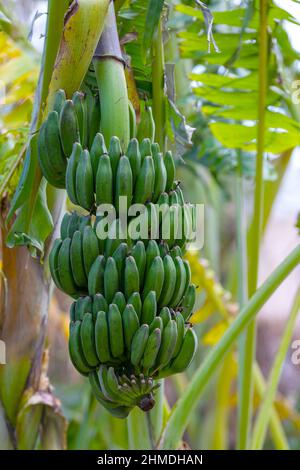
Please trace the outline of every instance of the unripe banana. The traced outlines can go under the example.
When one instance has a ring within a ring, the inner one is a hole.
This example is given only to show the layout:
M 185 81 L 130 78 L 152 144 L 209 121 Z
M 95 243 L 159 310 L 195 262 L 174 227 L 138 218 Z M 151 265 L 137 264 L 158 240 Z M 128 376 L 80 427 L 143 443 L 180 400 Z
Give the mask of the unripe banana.
M 131 167 L 133 179 L 133 183 L 134 185 L 136 181 L 141 167 L 141 156 L 137 139 L 136 140 L 135 138 L 130 140 L 126 153 L 126 155 L 129 160 Z
M 131 357 L 130 355 L 132 365 L 137 367 L 141 364 L 141 360 L 143 356 L 145 350 L 149 335 L 149 325 L 144 324 L 137 330 L 133 338 L 131 346 Z
M 85 209 L 90 212 L 93 207 L 94 203 L 94 187 L 93 172 L 89 153 L 87 150 L 83 150 L 80 157 L 76 172 L 76 194 L 79 205 Z
M 170 255 L 166 255 L 163 259 L 164 271 L 164 282 L 161 296 L 159 302 L 160 307 L 168 306 L 174 294 L 176 282 L 176 268 L 173 260 Z
M 140 286 L 142 286 L 144 281 L 144 277 L 146 265 L 146 252 L 144 243 L 142 241 L 138 241 L 133 247 L 132 251 L 131 252 L 132 257 L 134 258 L 138 269 L 140 282 Z
M 133 181 L 132 172 L 129 160 L 126 156 L 122 156 L 119 161 L 117 168 L 116 178 L 115 199 L 115 206 L 118 212 L 120 211 L 120 197 L 126 198 L 125 203 L 126 201 L 127 207 L 126 205 L 125 211 L 127 212 L 130 206 L 132 201 L 133 185 Z
M 85 226 L 83 232 L 83 241 L 82 245 L 83 249 L 83 255 L 85 271 L 87 279 L 91 268 L 93 264 L 99 253 L 98 239 L 92 227 L 90 226 Z
M 128 300 L 132 294 L 139 291 L 140 287 L 139 271 L 138 270 L 137 265 L 133 256 L 130 256 L 126 258 L 125 266 L 124 281 L 124 285 L 125 295 Z
M 98 166 L 101 156 L 107 154 L 107 149 L 105 145 L 104 139 L 102 134 L 98 133 L 97 133 L 93 141 L 90 151 L 91 162 L 93 170 L 94 180 L 96 181 L 97 172 L 98 170 Z
M 173 157 L 171 152 L 169 151 L 165 153 L 164 161 L 167 173 L 166 191 L 168 192 L 172 190 L 175 177 L 175 165 Z
M 62 146 L 64 153 L 68 158 L 71 155 L 74 143 L 76 142 L 80 142 L 80 137 L 78 120 L 76 114 L 74 104 L 71 100 L 66 100 L 62 107 L 59 119 L 59 123 L 60 135 Z
M 155 367 L 156 369 L 160 369 L 167 365 L 171 359 L 173 355 L 176 346 L 177 336 L 177 326 L 175 321 L 171 319 L 164 328 L 162 333 L 162 337 L 161 344 L 159 352 L 157 356 Z
M 47 156 L 51 163 L 57 175 L 65 175 L 66 171 L 67 161 L 65 156 L 64 156 L 60 138 L 59 129 L 59 119 L 57 111 L 53 111 L 49 113 L 46 123 L 45 132 L 45 142 L 47 149 Z
M 82 321 L 85 314 L 87 313 L 91 313 L 92 311 L 92 301 L 91 297 L 87 296 L 85 297 L 80 297 L 77 301 L 75 305 L 75 319 L 78 320 Z
M 66 176 L 66 188 L 68 196 L 73 204 L 77 205 L 79 204 L 76 191 L 76 175 L 77 169 L 82 152 L 82 148 L 80 144 L 76 142 L 73 146 L 72 153 L 69 160 L 67 165 Z
M 58 114 L 59 115 L 64 104 L 66 100 L 66 95 L 64 90 L 60 89 L 55 94 L 53 106 L 53 110 L 57 112 Z
M 58 173 L 54 168 L 52 160 L 49 158 L 45 135 L 47 122 L 44 122 L 41 127 L 39 131 L 38 138 L 38 158 L 40 167 L 43 175 L 50 184 L 55 187 L 60 188 L 64 188 L 65 184 L 64 182 L 65 178 L 65 173 Z
M 123 312 L 126 307 L 126 301 L 125 297 L 123 293 L 119 291 L 114 296 L 112 302 L 113 304 L 117 305 L 118 308 L 121 314 L 123 315 Z
M 104 291 L 105 297 L 108 303 L 112 303 L 111 302 L 114 296 L 119 289 L 119 276 L 115 260 L 111 257 L 110 256 L 107 260 L 105 268 L 104 277 Z
M 115 304 L 110 304 L 107 316 L 108 322 L 110 349 L 113 357 L 117 358 L 123 355 L 124 349 L 123 331 L 122 320 L 121 314 L 118 308 Z
M 113 175 L 111 165 L 110 157 L 104 153 L 99 159 L 98 168 L 96 176 L 96 201 L 97 205 L 106 204 L 113 204 Z
M 159 315 L 157 318 L 156 316 L 150 325 L 149 330 L 150 334 L 151 333 L 157 328 L 158 329 L 160 329 L 160 331 L 163 331 L 163 327 L 164 327 L 162 318 Z M 171 318 L 170 316 L 169 321 Z
M 141 143 L 140 145 L 140 149 L 142 161 L 145 157 L 149 156 L 152 156 L 151 140 L 148 138 L 144 138 Z
M 69 351 L 71 360 L 73 364 L 77 371 L 83 375 L 87 375 L 91 370 L 85 359 L 82 349 L 81 342 L 80 332 L 81 328 L 81 322 L 77 321 L 74 323 L 70 323 L 69 346 Z
M 132 340 L 134 336 L 140 325 L 138 316 L 133 306 L 128 304 L 125 308 L 122 314 L 123 329 L 124 335 L 125 346 L 128 352 L 132 351 L 131 350 L 131 346 Z
M 109 331 L 107 319 L 107 314 L 103 311 L 98 311 L 96 316 L 95 329 L 95 344 L 97 353 L 100 363 L 104 364 L 110 362 L 111 358 L 110 346 L 109 341 Z
M 177 339 L 173 354 L 172 358 L 173 357 L 176 357 L 178 354 L 182 346 L 183 339 L 185 334 L 185 322 L 183 316 L 178 312 L 175 313 L 175 318 L 177 329 Z
M 156 153 L 156 151 L 153 155 L 154 166 L 155 170 L 155 179 L 154 188 L 153 201 L 156 202 L 161 194 L 165 191 L 166 186 L 167 182 L 167 173 L 162 154 L 160 153 Z
M 186 322 L 188 320 L 191 315 L 192 314 L 196 299 L 196 286 L 192 283 L 188 288 L 186 293 L 182 301 L 181 305 L 182 315 Z
M 142 309 L 141 322 L 142 324 L 146 324 L 150 325 L 156 316 L 157 312 L 157 307 L 156 292 L 154 291 L 150 291 L 145 298 Z
M 155 173 L 154 164 L 152 156 L 146 156 L 143 161 L 142 166 L 138 175 L 135 187 L 133 199 L 134 203 L 144 204 L 152 199 L 153 191 L 154 193 Z
M 151 266 L 153 262 L 156 257 L 160 256 L 160 251 L 157 242 L 154 240 L 149 240 L 146 251 L 146 273 L 149 272 Z
M 70 249 L 70 260 L 71 264 L 72 272 L 76 285 L 81 288 L 86 289 L 87 285 L 87 278 L 84 267 L 83 250 L 82 243 L 83 245 L 82 238 L 82 234 L 78 229 L 74 234 L 72 238 Z
M 145 299 L 147 295 L 150 291 L 155 291 L 158 303 L 160 298 L 164 281 L 164 271 L 163 262 L 159 255 L 153 261 L 148 272 L 147 271 L 146 276 L 145 285 L 143 291 L 143 298 Z
M 106 313 L 108 310 L 108 304 L 105 298 L 102 294 L 98 293 L 93 296 L 93 301 L 92 312 L 94 321 L 96 321 L 96 319 L 98 312 L 102 311 Z
M 172 307 L 176 307 L 180 302 L 182 298 L 186 288 L 186 284 L 187 276 L 185 266 L 183 262 L 182 258 L 181 258 L 177 256 L 174 261 L 175 266 L 176 270 L 176 280 L 174 294 L 170 302 L 170 306 Z
M 159 315 L 159 316 L 162 320 L 164 327 L 170 322 L 172 318 L 171 316 L 170 309 L 167 307 L 163 307 L 160 312 Z
M 114 135 L 111 139 L 109 147 L 109 151 L 108 151 L 111 162 L 111 164 L 113 175 L 113 180 L 115 181 L 117 170 L 118 165 L 122 152 L 119 138 L 115 136 Z
M 193 330 L 194 329 L 188 329 L 184 337 L 181 348 L 178 354 L 172 362 L 170 366 L 172 373 L 178 373 L 184 371 L 190 364 L 195 354 L 197 347 L 197 341 L 198 343 L 197 337 Z
M 142 306 L 142 301 L 139 292 L 134 292 L 129 298 L 127 301 L 128 304 L 133 306 L 137 315 L 139 319 L 141 318 Z
M 100 293 L 104 291 L 104 284 L 105 262 L 105 258 L 103 255 L 99 255 L 95 260 L 89 272 L 88 279 L 88 289 L 89 295 L 96 295 L 94 294 Z
M 86 313 L 83 318 L 80 331 L 82 349 L 84 357 L 89 367 L 96 367 L 99 363 L 96 350 L 95 341 L 94 329 L 94 325 L 91 313 Z
M 147 371 L 153 367 L 154 367 L 160 348 L 162 339 L 162 334 L 160 329 L 156 327 L 152 332 L 149 337 L 147 342 L 142 360 L 142 368 L 146 371 Z
M 49 265 L 52 278 L 56 286 L 61 290 L 63 290 L 60 280 L 59 274 L 58 263 L 58 257 L 60 249 L 62 244 L 62 240 L 58 239 L 56 239 L 51 250 L 49 257 Z
M 78 91 L 73 94 L 72 100 L 74 104 L 75 112 L 77 117 L 79 129 L 80 137 L 80 142 L 81 142 L 84 149 L 87 145 L 87 110 L 83 92 L 78 92 Z
M 62 243 L 60 249 L 58 253 L 58 277 L 63 291 L 71 296 L 76 296 L 77 292 L 77 288 L 72 274 L 72 268 L 70 258 L 70 253 L 71 239 L 67 237 Z

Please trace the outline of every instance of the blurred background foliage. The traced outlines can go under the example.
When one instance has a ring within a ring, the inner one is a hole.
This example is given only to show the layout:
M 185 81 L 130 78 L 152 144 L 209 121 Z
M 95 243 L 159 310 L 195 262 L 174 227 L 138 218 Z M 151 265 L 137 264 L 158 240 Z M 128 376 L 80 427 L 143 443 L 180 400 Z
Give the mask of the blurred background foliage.
M 188 254 L 194 281 L 199 287 L 196 311 L 191 320 L 196 325 L 200 347 L 195 360 L 189 371 L 166 381 L 165 417 L 208 351 L 215 345 L 238 312 L 236 278 L 236 202 L 233 189 L 236 178 L 242 178 L 246 185 L 245 199 L 249 201 L 252 193 L 255 164 L 258 88 L 258 13 L 256 1 L 237 1 L 215 0 L 205 2 L 213 14 L 213 35 L 209 34 L 212 18 L 208 9 L 193 0 L 154 2 L 146 0 L 117 0 L 118 24 L 123 51 L 127 60 L 127 77 L 130 97 L 141 123 L 148 107 L 153 105 L 153 44 L 155 24 L 163 11 L 162 27 L 164 43 L 165 91 L 164 113 L 169 146 L 176 153 L 178 178 L 182 183 L 186 196 L 192 202 L 205 204 L 205 244 L 200 254 Z M 34 94 L 37 84 L 46 7 L 46 1 L 25 1 L 1 0 L 0 6 L 0 193 L 2 204 L 8 204 L 19 177 L 30 123 Z M 299 106 L 292 103 L 293 83 L 299 76 L 299 49 L 294 48 L 290 36 L 290 25 L 299 28 L 299 18 L 279 2 L 271 1 L 268 17 L 269 37 L 268 86 L 266 120 L 267 126 L 264 171 L 266 185 L 265 226 L 293 152 L 300 142 Z M 85 382 L 79 378 L 69 362 L 67 348 L 69 299 L 54 289 L 49 314 L 48 345 L 50 352 L 49 374 L 57 397 L 61 400 L 63 413 L 68 420 L 67 445 L 68 449 L 125 449 L 129 447 L 126 423 L 113 418 L 94 401 Z M 233 351 L 224 361 L 222 368 L 203 396 L 184 436 L 187 445 L 195 449 L 203 448 L 222 449 L 235 448 L 235 435 L 237 400 L 237 353 Z M 300 448 L 300 399 L 295 365 L 288 394 L 278 393 L 275 405 L 292 448 Z M 257 385 L 254 398 L 254 412 L 259 408 L 263 387 Z M 273 448 L 274 444 L 269 434 L 265 447 Z M 251 216 L 251 209 L 247 208 L 247 218 Z M 289 5 L 300 3 L 290 0 Z

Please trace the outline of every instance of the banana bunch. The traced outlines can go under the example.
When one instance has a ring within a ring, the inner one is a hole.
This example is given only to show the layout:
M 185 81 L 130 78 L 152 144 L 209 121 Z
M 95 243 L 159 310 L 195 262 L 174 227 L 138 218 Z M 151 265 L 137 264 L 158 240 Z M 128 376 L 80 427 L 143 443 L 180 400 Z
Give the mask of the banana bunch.
M 127 302 L 133 292 L 140 292 L 142 299 L 146 301 L 152 291 L 151 303 L 155 307 L 166 307 L 175 308 L 179 307 L 191 284 L 191 273 L 189 263 L 183 259 L 181 249 L 177 246 L 169 250 L 167 244 L 160 244 L 153 240 L 149 240 L 146 247 L 144 242 L 138 241 L 134 244 L 127 243 L 121 239 L 107 239 L 107 243 L 103 244 L 97 237 L 88 217 L 83 217 L 75 214 L 66 214 L 61 224 L 61 238 L 55 240 L 49 259 L 50 268 L 53 279 L 57 287 L 74 298 L 85 295 L 103 294 L 109 304 L 117 293 L 122 291 Z
M 69 101 L 62 90 L 57 92 L 53 109 L 40 129 L 38 140 L 38 153 L 41 169 L 48 182 L 59 188 L 66 188 L 70 201 L 86 210 L 89 215 L 81 215 L 75 212 L 65 214 L 60 225 L 60 238 L 55 240 L 49 258 L 51 275 L 57 287 L 75 299 L 70 312 L 69 353 L 74 366 L 80 374 L 88 377 L 94 394 L 100 403 L 115 416 L 125 418 L 135 405 L 146 411 L 155 405 L 154 395 L 158 379 L 184 371 L 193 359 L 197 346 L 197 338 L 189 322 L 196 300 L 196 287 L 192 283 L 189 263 L 182 257 L 196 225 L 195 208 L 185 202 L 180 185 L 175 179 L 175 166 L 172 153 L 161 154 L 158 144 L 152 144 L 152 136 L 139 141 L 133 137 L 126 150 L 122 149 L 118 138 L 113 136 L 107 148 L 100 131 L 100 111 L 98 94 L 87 88 L 84 93 L 77 91 Z M 118 217 L 111 223 L 98 208 L 103 204 L 112 204 Z M 145 210 L 140 216 L 127 214 L 128 208 L 133 204 L 142 204 Z M 127 204 L 122 208 L 121 196 Z M 124 221 L 125 210 L 128 218 Z
M 96 207 L 102 204 L 113 204 L 117 211 L 120 212 L 120 196 L 124 198 L 129 208 L 133 204 L 145 204 L 149 202 L 157 202 L 162 193 L 170 194 L 172 203 L 184 202 L 182 191 L 178 185 L 174 187 L 175 165 L 171 152 L 167 152 L 164 158 L 157 144 L 151 144 L 150 139 L 146 138 L 139 144 L 136 138 L 132 138 L 124 155 L 118 137 L 112 137 L 107 151 L 102 134 L 97 133 L 89 151 L 85 149 L 76 140 L 73 146 L 73 150 L 67 165 L 66 178 L 66 187 L 69 198 L 74 204 L 82 207 L 90 212 L 95 211 Z
M 39 162 L 43 175 L 50 184 L 58 188 L 65 188 L 66 184 L 66 180 L 67 160 L 71 155 L 74 143 L 79 143 L 84 148 L 88 147 L 94 140 L 95 136 L 99 130 L 100 124 L 100 112 L 99 99 L 90 92 L 90 97 L 81 92 L 75 92 L 71 100 L 67 100 L 64 90 L 59 90 L 55 97 L 53 110 L 48 114 L 47 118 L 41 126 L 38 137 L 38 156 Z
M 152 290 L 143 302 L 138 291 L 131 294 L 127 304 L 123 292 L 117 292 L 113 299 L 113 303 L 109 304 L 102 294 L 97 294 L 92 297 L 81 298 L 72 304 L 70 315 L 71 319 L 70 326 L 69 346 L 70 356 L 74 366 L 82 375 L 88 375 L 96 396 L 105 407 L 107 402 L 113 402 L 114 406 L 130 407 L 139 406 L 146 411 L 154 406 L 154 399 L 152 393 L 155 389 L 153 385 L 153 380 L 183 371 L 188 367 L 194 355 L 197 345 L 197 339 L 192 329 L 185 322 L 185 317 L 181 312 L 165 307 L 158 312 L 155 302 L 155 294 Z M 124 373 L 131 378 L 124 382 Z

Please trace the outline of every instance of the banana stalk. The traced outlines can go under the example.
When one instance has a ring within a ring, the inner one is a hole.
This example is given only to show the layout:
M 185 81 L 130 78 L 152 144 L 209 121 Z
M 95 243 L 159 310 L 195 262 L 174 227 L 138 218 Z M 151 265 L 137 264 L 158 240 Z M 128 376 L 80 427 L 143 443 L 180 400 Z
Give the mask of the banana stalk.
M 101 121 L 101 130 L 106 142 L 110 142 L 111 136 L 116 136 L 120 139 L 123 150 L 126 150 L 130 137 L 130 129 L 129 108 L 127 88 L 124 68 L 125 66 L 124 60 L 121 52 L 116 23 L 115 11 L 113 2 L 111 2 L 108 12 L 105 27 L 95 53 L 93 62 L 100 93 Z

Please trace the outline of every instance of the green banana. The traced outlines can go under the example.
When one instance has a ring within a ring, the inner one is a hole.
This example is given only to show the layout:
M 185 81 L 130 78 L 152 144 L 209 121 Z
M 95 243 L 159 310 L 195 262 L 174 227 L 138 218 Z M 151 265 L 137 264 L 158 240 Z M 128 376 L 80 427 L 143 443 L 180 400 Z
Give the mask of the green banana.
M 167 173 L 163 157 L 161 153 L 156 153 L 156 151 L 153 155 L 154 166 L 155 170 L 155 179 L 154 188 L 153 201 L 156 202 L 161 194 L 165 191 L 166 186 L 167 182 Z
M 190 364 L 195 354 L 197 347 L 197 341 L 198 343 L 197 337 L 193 330 L 189 328 L 186 333 L 183 340 L 180 351 L 173 361 L 172 361 L 170 365 L 171 373 L 178 373 L 184 371 Z
M 149 272 L 151 266 L 153 262 L 156 257 L 160 256 L 160 252 L 159 247 L 156 241 L 154 240 L 149 240 L 146 251 L 146 273 Z
M 77 371 L 83 375 L 87 375 L 91 370 L 84 357 L 81 345 L 81 322 L 77 321 L 74 323 L 70 323 L 69 346 L 69 351 L 71 360 L 73 364 Z
M 104 282 L 105 262 L 105 258 L 103 255 L 99 255 L 95 260 L 89 272 L 88 279 L 88 289 L 89 295 L 94 295 L 98 293 L 100 293 L 104 291 Z
M 134 185 L 136 181 L 141 167 L 141 156 L 137 139 L 134 138 L 130 140 L 127 150 L 126 155 L 129 160 L 131 167 L 133 179 L 133 183 Z
M 45 144 L 47 148 L 47 155 L 55 171 L 59 175 L 65 175 L 66 171 L 67 162 L 66 158 L 63 153 L 60 137 L 59 130 L 59 119 L 58 114 L 55 110 L 49 113 L 46 123 L 45 132 Z
M 170 306 L 172 307 L 176 307 L 180 302 L 184 294 L 186 288 L 186 284 L 187 276 L 185 266 L 183 261 L 182 258 L 181 258 L 177 256 L 174 261 L 175 266 L 176 270 L 176 280 L 174 294 L 170 302 Z
M 96 350 L 94 330 L 94 325 L 91 313 L 86 313 L 83 318 L 81 325 L 80 333 L 81 337 L 81 343 L 83 354 L 87 363 L 91 367 L 96 367 L 99 363 Z
M 152 156 L 151 140 L 148 138 L 144 138 L 141 143 L 140 146 L 140 150 L 142 161 L 145 157 L 149 156 Z
M 173 157 L 171 152 L 169 151 L 165 153 L 164 161 L 167 173 L 166 192 L 168 192 L 172 190 L 175 177 L 175 165 Z
M 118 247 L 114 252 L 112 256 L 114 259 L 116 263 L 117 268 L 119 275 L 119 283 L 121 288 L 123 289 L 124 279 L 125 262 L 128 252 L 128 247 L 126 243 L 121 243 Z
M 196 287 L 194 284 L 190 284 L 188 288 L 186 293 L 183 299 L 180 307 L 181 309 L 181 313 L 186 322 L 189 318 L 192 313 L 196 300 Z
M 143 107 L 142 106 L 141 119 L 138 128 L 137 132 L 137 136 L 139 140 L 141 140 L 145 137 L 150 137 L 152 143 L 154 141 L 155 133 L 155 124 L 152 111 L 152 108 L 145 103 Z
M 75 232 L 78 230 L 81 218 L 82 217 L 78 215 L 76 211 L 72 212 L 70 216 L 68 225 L 67 230 L 67 237 L 71 238 L 73 237 Z
M 168 306 L 174 294 L 176 282 L 176 268 L 173 260 L 170 255 L 166 255 L 163 259 L 164 271 L 164 282 L 161 295 L 159 302 L 160 307 Z
M 55 187 L 60 188 L 65 188 L 65 173 L 57 173 L 53 165 L 53 163 L 50 159 L 48 153 L 48 149 L 46 143 L 45 137 L 46 129 L 46 122 L 44 122 L 41 127 L 39 131 L 38 138 L 38 158 L 40 167 L 43 175 L 50 184 Z
M 67 238 L 69 236 L 68 233 L 68 226 L 70 221 L 71 215 L 70 213 L 66 212 L 63 217 L 61 222 L 60 231 L 60 235 L 61 239 Z
M 102 294 L 98 293 L 93 296 L 93 301 L 92 312 L 94 321 L 96 321 L 97 313 L 101 311 L 105 312 L 105 314 L 108 310 L 108 304 L 105 298 Z
M 142 309 L 142 303 L 141 298 L 139 292 L 134 292 L 129 298 L 127 301 L 127 304 L 133 306 L 138 317 L 140 320 Z
M 170 309 L 167 307 L 163 307 L 160 312 L 159 315 L 160 318 L 162 319 L 164 327 L 170 322 L 172 318 L 171 317 Z
M 115 304 L 110 304 L 107 316 L 108 322 L 110 348 L 113 357 L 117 358 L 123 355 L 124 349 L 123 330 L 122 321 L 122 317 L 120 312 L 118 308 Z
M 107 260 L 104 273 L 104 291 L 105 297 L 108 303 L 112 303 L 111 302 L 114 296 L 119 289 L 119 276 L 116 263 L 114 259 L 115 258 L 109 257 Z
M 164 328 L 162 335 L 161 346 L 159 352 L 157 356 L 155 368 L 158 369 L 162 369 L 171 359 L 173 355 L 176 346 L 177 336 L 177 326 L 175 321 L 171 319 Z
M 55 93 L 55 94 L 53 106 L 53 110 L 60 114 L 62 108 L 66 100 L 66 95 L 64 90 L 60 89 Z
M 140 366 L 143 355 L 145 350 L 149 335 L 149 325 L 144 324 L 140 326 L 140 327 L 136 332 L 132 340 L 131 347 L 131 355 L 130 357 L 132 365 L 138 367 Z
M 153 367 L 154 367 L 156 360 L 158 354 L 161 346 L 162 336 L 161 330 L 159 328 L 155 328 L 151 333 L 147 341 L 147 342 L 143 356 L 142 361 L 142 365 L 143 369 L 147 371 Z
M 143 161 L 140 171 L 138 175 L 135 187 L 134 192 L 133 202 L 135 203 L 144 204 L 152 198 L 153 193 L 154 189 L 155 177 L 155 173 L 154 164 L 152 156 L 146 156 Z
M 146 324 L 150 325 L 156 316 L 157 312 L 157 307 L 156 292 L 154 291 L 150 291 L 145 298 L 142 309 L 141 322 L 142 324 Z
M 106 154 L 107 154 L 107 148 L 106 148 L 103 135 L 99 133 L 97 133 L 93 141 L 92 145 L 90 149 L 90 154 L 91 162 L 93 170 L 94 179 L 96 183 L 96 180 L 97 174 L 100 157 Z
M 72 268 L 70 260 L 70 253 L 71 239 L 67 237 L 62 243 L 60 249 L 58 253 L 58 275 L 63 291 L 71 296 L 75 296 L 77 293 L 77 289 L 72 273 Z
M 157 300 L 158 303 L 159 301 L 162 290 L 164 281 L 164 269 L 163 262 L 160 256 L 157 256 L 153 261 L 148 272 L 146 273 L 146 277 L 145 284 L 143 290 L 143 300 L 150 291 L 155 291 Z
M 80 142 L 80 137 L 78 120 L 76 114 L 74 104 L 71 100 L 66 100 L 64 103 L 60 113 L 59 125 L 60 135 L 63 150 L 65 155 L 68 157 L 71 155 L 74 142 Z
M 61 290 L 63 290 L 60 280 L 59 274 L 58 261 L 58 257 L 62 244 L 62 240 L 58 239 L 56 239 L 53 244 L 49 257 L 49 265 L 52 278 L 56 286 Z
M 126 298 L 129 299 L 131 295 L 135 292 L 138 292 L 140 288 L 140 284 L 139 273 L 137 265 L 133 256 L 128 256 L 130 257 L 127 257 L 125 262 L 124 283 L 124 289 Z
M 97 353 L 100 363 L 108 363 L 111 359 L 111 355 L 109 341 L 109 331 L 107 319 L 107 314 L 103 311 L 98 311 L 96 316 L 95 329 L 95 344 Z
M 95 260 L 99 254 L 98 239 L 92 227 L 88 225 L 88 226 L 84 227 L 82 240 L 83 239 L 82 245 L 83 251 L 83 255 L 85 271 L 87 278 L 88 278 L 90 270 Z
M 142 241 L 138 241 L 133 247 L 131 253 L 131 254 L 135 260 L 138 269 L 140 282 L 140 286 L 144 285 L 143 284 L 146 265 L 146 252 L 144 243 Z
M 80 137 L 80 141 L 83 147 L 87 147 L 87 112 L 86 105 L 84 97 L 84 93 L 78 91 L 73 94 L 72 100 L 74 104 L 75 112 L 77 117 L 79 129 Z
M 115 136 L 113 136 L 110 141 L 109 149 L 108 153 L 110 157 L 112 170 L 113 174 L 113 180 L 115 181 L 117 170 L 118 165 L 122 152 L 119 138 Z
M 70 252 L 70 259 L 73 277 L 75 282 L 77 286 L 83 289 L 87 287 L 87 278 L 84 267 L 83 251 L 82 246 L 82 234 L 78 229 L 74 234 L 71 241 Z
M 100 130 L 100 124 L 101 116 L 100 107 L 99 96 L 97 95 L 91 99 L 88 105 L 88 146 L 90 149 L 92 145 L 95 137 Z
M 76 194 L 79 205 L 85 209 L 90 212 L 94 204 L 94 189 L 93 172 L 90 157 L 88 150 L 83 150 L 80 157 L 76 172 Z
M 150 325 L 149 330 L 150 333 L 152 333 L 156 328 L 161 330 L 162 332 L 164 327 L 162 318 L 160 316 L 156 316 Z M 171 317 L 171 315 L 169 319 L 170 321 Z
M 68 196 L 73 204 L 80 205 L 77 198 L 76 187 L 76 175 L 77 169 L 82 152 L 82 146 L 78 143 L 74 143 L 71 155 L 67 165 L 66 175 L 66 179 L 65 183 Z
M 99 380 L 97 372 L 95 370 L 89 374 L 89 378 L 92 389 L 94 394 L 96 398 L 113 416 L 118 418 L 123 419 L 127 417 L 132 408 L 133 407 L 129 407 L 121 406 L 117 403 L 113 402 L 107 400 L 101 390 L 101 386 Z
M 184 292 L 183 291 L 183 295 L 184 297 L 186 293 L 191 282 L 192 275 L 191 273 L 191 269 L 188 261 L 187 260 L 183 260 L 184 265 L 186 273 L 186 280 Z
M 120 197 L 126 198 L 124 202 L 126 202 L 126 206 L 125 211 L 127 213 L 129 207 L 131 206 L 133 189 L 133 179 L 132 172 L 129 160 L 124 154 L 120 159 L 117 168 L 116 177 L 115 200 L 115 206 L 118 212 L 121 210 L 120 203 Z
M 96 175 L 96 201 L 97 205 L 106 204 L 113 204 L 113 175 L 111 165 L 110 157 L 104 153 L 99 159 L 98 167 Z
M 175 315 L 175 319 L 177 327 L 177 339 L 174 351 L 172 357 L 176 357 L 178 354 L 181 348 L 183 340 L 185 333 L 185 322 L 183 317 L 181 314 L 181 313 L 176 312 Z
M 120 312 L 123 316 L 123 312 L 126 307 L 126 301 L 125 297 L 123 293 L 119 291 L 119 292 L 116 293 L 113 298 L 112 303 L 116 305 L 119 309 Z
M 85 314 L 87 313 L 91 313 L 92 311 L 92 301 L 91 297 L 87 296 L 85 297 L 80 297 L 77 301 L 75 307 L 75 319 L 78 320 L 82 321 Z
M 138 329 L 140 325 L 138 316 L 133 306 L 128 304 L 125 308 L 122 314 L 123 329 L 124 335 L 125 346 L 128 352 L 132 351 L 131 350 L 131 345 L 133 337 Z

